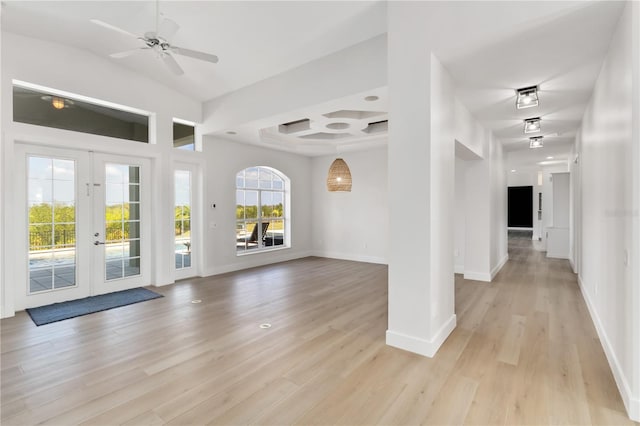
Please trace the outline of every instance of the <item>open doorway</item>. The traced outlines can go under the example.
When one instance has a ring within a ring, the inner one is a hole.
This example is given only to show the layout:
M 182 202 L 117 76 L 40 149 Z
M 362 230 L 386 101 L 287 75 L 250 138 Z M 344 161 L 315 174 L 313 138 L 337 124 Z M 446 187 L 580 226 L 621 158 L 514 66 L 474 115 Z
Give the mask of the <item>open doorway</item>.
M 533 186 L 510 186 L 508 189 L 508 228 L 514 230 L 529 230 L 533 231 Z

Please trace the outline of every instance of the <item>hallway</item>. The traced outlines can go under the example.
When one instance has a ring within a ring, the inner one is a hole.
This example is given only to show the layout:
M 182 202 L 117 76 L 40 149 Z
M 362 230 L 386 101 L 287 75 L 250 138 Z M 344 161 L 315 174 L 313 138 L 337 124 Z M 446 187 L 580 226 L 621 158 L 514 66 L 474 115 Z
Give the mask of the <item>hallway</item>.
M 165 298 L 36 328 L 24 312 L 2 321 L 2 424 L 11 425 L 45 422 L 53 424 L 135 424 L 148 423 L 199 424 L 418 424 L 630 424 L 576 281 L 566 261 L 546 259 L 526 237 L 509 239 L 510 260 L 492 283 L 467 281 L 456 275 L 456 311 L 459 325 L 432 360 L 385 345 L 387 287 L 386 266 L 313 257 L 206 278 L 188 280 L 155 290 L 165 294 Z M 257 325 L 269 321 L 274 326 L 263 330 Z M 191 299 L 202 299 L 202 304 L 191 304 Z

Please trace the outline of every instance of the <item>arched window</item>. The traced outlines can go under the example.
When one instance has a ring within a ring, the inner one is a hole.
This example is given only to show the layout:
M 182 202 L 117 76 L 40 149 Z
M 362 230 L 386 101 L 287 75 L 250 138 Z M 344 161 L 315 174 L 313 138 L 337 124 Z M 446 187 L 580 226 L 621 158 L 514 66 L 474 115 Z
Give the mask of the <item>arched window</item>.
M 279 171 L 269 167 L 257 166 L 240 171 L 236 176 L 236 248 L 237 254 L 287 247 L 289 239 L 288 230 L 288 210 L 287 193 L 289 185 L 289 179 Z

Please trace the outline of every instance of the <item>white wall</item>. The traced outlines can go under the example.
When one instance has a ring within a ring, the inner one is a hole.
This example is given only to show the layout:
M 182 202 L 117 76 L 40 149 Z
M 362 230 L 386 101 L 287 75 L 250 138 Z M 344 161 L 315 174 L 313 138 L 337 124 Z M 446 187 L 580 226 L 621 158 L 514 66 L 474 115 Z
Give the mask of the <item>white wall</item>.
M 455 324 L 453 241 L 454 237 L 453 226 L 455 163 L 455 87 L 449 73 L 432 53 L 430 60 L 431 71 L 430 80 L 431 102 L 431 139 L 430 185 L 432 213 L 430 219 L 431 237 L 429 241 L 431 248 L 431 274 L 430 279 L 433 285 L 431 297 L 431 334 L 435 336 L 443 333 L 444 329 L 448 335 L 448 327 Z
M 329 192 L 326 188 L 326 180 L 328 169 L 337 156 L 328 156 L 316 157 L 311 160 L 311 189 L 313 202 L 311 226 L 312 232 L 312 246 L 314 255 L 327 257 L 386 264 L 388 260 L 388 229 L 389 225 L 387 191 L 388 180 L 387 165 L 387 146 L 370 150 L 345 153 L 340 155 L 349 166 L 353 181 L 352 192 Z M 421 226 L 420 217 L 405 222 L 407 239 L 411 237 L 413 227 Z
M 387 61 L 387 38 L 384 34 L 308 63 L 207 102 L 204 106 L 204 131 L 210 133 L 257 120 L 296 110 L 373 89 L 386 86 L 387 80 L 387 70 L 384 65 Z M 339 78 L 335 77 L 339 69 Z
M 466 218 L 468 210 L 466 204 L 467 195 L 466 188 L 466 180 L 467 162 L 456 155 L 455 162 L 454 215 L 455 213 L 454 222 L 454 272 L 464 274 L 465 260 L 466 236 Z
M 465 206 L 466 216 L 466 224 L 464 277 L 467 279 L 487 282 L 491 281 L 490 249 L 492 241 L 491 228 L 491 195 L 490 172 L 490 158 L 484 158 L 476 161 L 468 161 L 465 178 L 466 200 Z M 489 153 L 488 140 L 485 136 L 483 143 L 486 147 L 486 152 Z
M 432 357 L 455 326 L 453 299 L 453 224 L 454 155 L 455 151 L 453 85 L 446 72 L 431 54 L 422 36 L 425 32 L 424 10 L 407 3 L 389 3 L 388 8 L 388 73 L 389 113 L 392 118 L 389 123 L 389 288 L 387 344 Z M 414 207 L 412 217 L 419 217 L 424 226 L 416 228 L 411 239 L 405 238 L 407 214 L 405 206 L 409 202 Z
M 500 141 L 489 135 L 490 153 L 490 242 L 490 271 L 492 280 L 508 260 L 507 210 L 507 178 L 504 165 L 504 154 L 502 145 Z
M 455 139 L 462 144 L 469 150 L 476 155 L 476 158 L 485 158 L 487 151 L 487 147 L 485 143 L 485 129 L 459 100 L 455 98 L 454 103 L 455 125 Z
M 206 157 L 204 211 L 205 235 L 205 245 L 204 249 L 205 265 L 204 275 L 212 275 L 311 255 L 311 245 L 312 227 L 316 225 L 311 221 L 313 200 L 310 180 L 311 159 L 307 157 L 205 136 L 203 142 L 204 153 Z M 235 180 L 237 172 L 252 166 L 266 166 L 274 168 L 286 175 L 291 181 L 290 195 L 291 247 L 266 252 L 254 253 L 238 256 L 236 252 L 236 215 Z M 215 203 L 216 209 L 210 206 Z
M 552 226 L 559 228 L 569 228 L 569 212 L 570 188 L 569 186 L 570 176 L 568 172 L 561 173 L 552 173 L 553 199 L 553 205 Z
M 628 2 L 621 18 L 593 92 L 593 96 L 585 113 L 579 137 L 576 142 L 579 157 L 580 181 L 573 184 L 577 187 L 580 214 L 575 218 L 581 237 L 579 251 L 582 256 L 579 265 L 580 286 L 595 324 L 624 402 L 631 417 L 640 421 L 640 327 L 637 314 L 640 309 L 640 298 L 638 294 L 638 238 L 638 195 L 640 188 L 636 171 L 640 164 L 638 153 L 639 136 L 637 123 L 640 112 L 637 97 L 640 80 L 638 65 L 640 8 L 637 2 Z
M 455 104 L 455 134 L 456 144 L 456 189 L 456 216 L 454 256 L 456 272 L 462 272 L 466 279 L 485 281 L 490 282 L 507 260 L 506 241 L 506 177 L 504 171 L 504 162 L 501 143 L 493 137 L 492 133 L 484 128 L 466 108 L 456 99 Z M 459 230 L 458 225 L 463 219 L 465 224 Z M 460 161 L 463 157 L 469 161 Z M 462 249 L 464 257 L 460 256 Z

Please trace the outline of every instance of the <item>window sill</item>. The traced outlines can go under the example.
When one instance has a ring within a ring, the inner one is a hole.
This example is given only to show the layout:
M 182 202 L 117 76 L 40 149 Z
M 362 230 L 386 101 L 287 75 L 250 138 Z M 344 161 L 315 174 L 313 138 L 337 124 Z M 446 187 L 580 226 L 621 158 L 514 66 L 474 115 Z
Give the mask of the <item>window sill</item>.
M 286 246 L 284 244 L 283 246 L 275 248 L 267 248 L 256 250 L 250 250 L 243 252 L 236 252 L 236 256 L 239 257 L 248 256 L 258 254 L 274 252 L 284 250 L 290 249 L 290 246 Z

